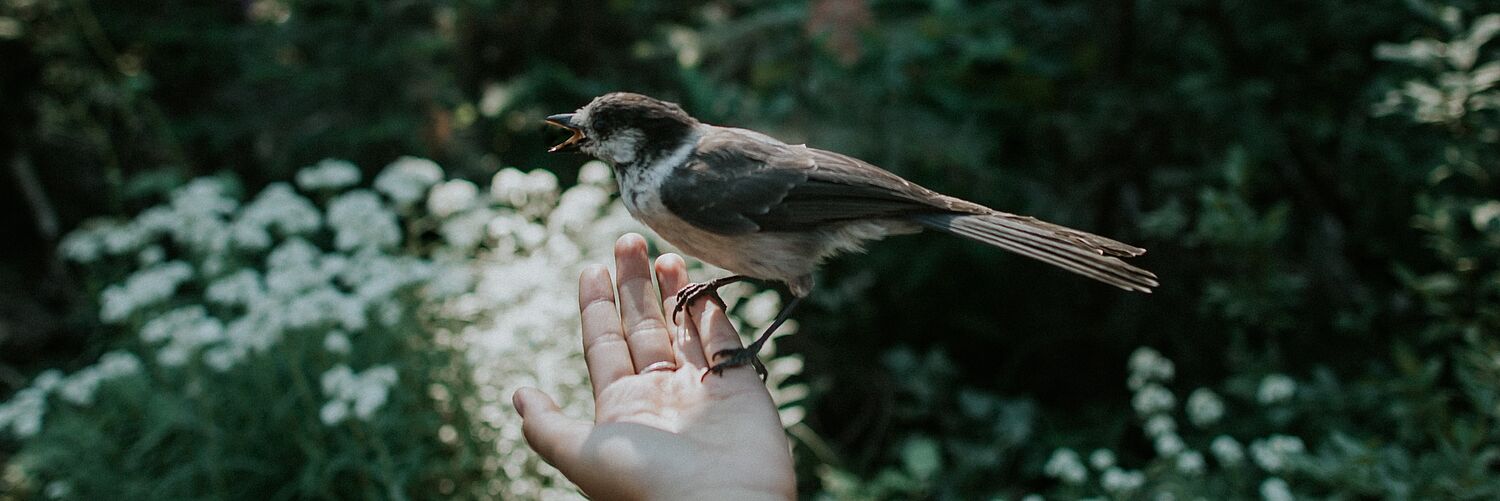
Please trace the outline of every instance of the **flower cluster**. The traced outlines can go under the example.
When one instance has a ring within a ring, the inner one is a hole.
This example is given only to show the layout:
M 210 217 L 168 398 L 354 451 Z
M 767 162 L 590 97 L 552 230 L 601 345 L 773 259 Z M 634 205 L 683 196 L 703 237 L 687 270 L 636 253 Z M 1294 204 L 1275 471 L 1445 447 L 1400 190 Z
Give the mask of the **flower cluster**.
M 374 188 L 389 197 L 400 206 L 408 206 L 421 200 L 429 188 L 443 179 L 442 169 L 436 163 L 426 159 L 411 157 L 400 157 L 375 178 Z
M 335 159 L 326 159 L 313 166 L 303 169 L 296 174 L 295 180 L 298 187 L 307 191 L 344 189 L 358 184 L 361 179 L 361 173 L 357 166 L 345 160 Z
M 114 350 L 101 356 L 97 363 L 67 376 L 57 370 L 47 370 L 38 375 L 29 386 L 18 391 L 11 400 L 0 404 L 0 433 L 9 432 L 19 438 L 33 437 L 42 430 L 48 397 L 55 393 L 62 400 L 75 406 L 88 407 L 94 403 L 95 395 L 102 383 L 139 374 L 143 368 L 141 362 L 131 353 Z
M 370 420 L 376 411 L 387 401 L 391 387 L 398 381 L 397 369 L 389 365 L 382 365 L 370 368 L 362 372 L 354 372 L 349 366 L 340 364 L 323 373 L 320 380 L 322 390 L 329 400 L 321 409 L 319 415 L 323 423 L 330 426 L 341 423 L 351 416 L 364 421 Z
M 276 347 L 286 335 L 311 331 L 326 333 L 322 345 L 334 356 L 351 351 L 350 333 L 392 328 L 416 308 L 401 297 L 400 292 L 419 288 L 448 270 L 422 257 L 387 253 L 403 240 L 403 229 L 390 203 L 375 192 L 354 188 L 361 178 L 358 168 L 344 160 L 326 160 L 297 172 L 297 187 L 330 195 L 325 211 L 287 183 L 272 183 L 243 207 L 233 195 L 235 183 L 222 178 L 199 178 L 172 192 L 167 203 L 147 209 L 130 221 L 96 221 L 68 235 L 60 245 L 63 256 L 79 264 L 105 270 L 136 269 L 101 290 L 99 316 L 102 322 L 133 329 L 148 359 L 170 370 L 203 366 L 217 373 L 230 372 L 250 357 Z M 17 436 L 32 436 L 40 429 L 51 387 L 67 402 L 86 406 L 101 381 L 140 370 L 136 356 L 124 351 L 107 354 L 98 362 L 64 378 L 50 370 L 4 405 L 3 421 Z M 333 399 L 323 413 L 325 418 L 341 405 L 364 420 L 386 400 L 371 382 L 394 382 L 381 371 L 351 387 L 331 375 Z M 379 177 L 397 203 L 416 189 L 419 199 L 433 177 L 436 163 L 403 157 Z M 315 244 L 331 240 L 333 250 Z
M 1256 397 L 1260 404 L 1270 405 L 1284 402 L 1292 398 L 1296 391 L 1296 382 L 1288 376 L 1281 374 L 1269 374 L 1261 380 L 1256 393 Z
M 1208 388 L 1198 388 L 1192 391 L 1179 410 L 1177 398 L 1170 387 L 1176 375 L 1175 364 L 1156 350 L 1142 346 L 1129 357 L 1127 385 L 1132 392 L 1131 403 L 1144 435 L 1149 440 L 1157 458 L 1141 470 L 1129 470 L 1118 465 L 1116 454 L 1108 449 L 1097 449 L 1089 455 L 1087 463 L 1073 449 L 1057 448 L 1043 467 L 1043 473 L 1080 493 L 1090 492 L 1090 467 L 1098 473 L 1097 490 L 1115 498 L 1130 497 L 1142 492 L 1161 498 L 1202 496 L 1187 487 L 1196 484 L 1185 479 L 1202 479 L 1218 472 L 1237 478 L 1254 477 L 1253 465 L 1264 473 L 1258 489 L 1264 499 L 1279 501 L 1293 499 L 1291 486 L 1281 475 L 1294 472 L 1307 453 L 1302 440 L 1294 436 L 1276 434 L 1252 441 L 1248 449 L 1232 436 L 1220 434 L 1210 439 L 1203 433 L 1178 428 L 1178 410 L 1193 427 L 1206 433 L 1222 422 L 1228 410 L 1223 396 Z M 1274 405 L 1287 401 L 1296 393 L 1296 383 L 1292 378 L 1278 373 L 1263 377 L 1248 397 L 1261 405 Z M 1195 448 L 1201 441 L 1207 441 L 1206 449 Z M 1217 472 L 1210 466 L 1210 456 L 1217 467 Z
M 527 448 L 508 396 L 520 386 L 535 386 L 552 393 L 568 412 L 582 417 L 592 411 L 591 392 L 577 335 L 576 276 L 586 264 L 611 262 L 614 239 L 629 231 L 648 233 L 613 198 L 614 182 L 609 167 L 594 161 L 581 168 L 579 184 L 563 192 L 550 172 L 501 169 L 486 188 L 465 180 L 445 180 L 440 166 L 428 160 L 403 156 L 374 177 L 372 189 L 360 188 L 360 169 L 345 161 L 326 160 L 297 173 L 294 184 L 273 183 L 244 205 L 235 196 L 236 184 L 223 178 L 198 178 L 172 193 L 168 203 L 148 209 L 130 221 L 90 223 L 61 242 L 62 254 L 103 280 L 99 320 L 130 335 L 120 341 L 127 347 L 69 376 L 50 370 L 0 407 L 0 429 L 25 439 L 41 432 L 53 393 L 68 404 L 87 405 L 103 382 L 150 367 L 164 375 L 165 390 L 196 400 L 215 384 L 240 384 L 273 389 L 293 407 L 310 405 L 325 433 L 368 433 L 384 424 L 403 436 L 430 423 L 449 423 L 433 429 L 433 440 L 483 451 L 481 485 L 465 487 L 478 497 L 577 498 L 577 489 Z M 770 385 L 788 427 L 801 422 L 806 386 L 787 383 L 802 367 L 798 358 L 774 355 L 774 342 L 762 352 L 771 373 Z M 736 304 L 731 319 L 747 336 L 770 322 L 781 305 L 774 291 L 755 294 L 744 284 L 723 291 Z M 426 350 L 451 353 L 454 361 L 428 366 L 444 356 L 427 353 L 391 360 L 410 337 L 421 337 Z M 423 405 L 445 417 L 399 416 L 384 410 L 399 405 L 402 413 L 425 412 L 411 406 Z M 56 477 L 49 483 L 86 493 L 88 482 Z M 285 388 L 278 377 L 311 378 L 315 383 Z M 779 329 L 779 336 L 796 332 L 794 321 Z

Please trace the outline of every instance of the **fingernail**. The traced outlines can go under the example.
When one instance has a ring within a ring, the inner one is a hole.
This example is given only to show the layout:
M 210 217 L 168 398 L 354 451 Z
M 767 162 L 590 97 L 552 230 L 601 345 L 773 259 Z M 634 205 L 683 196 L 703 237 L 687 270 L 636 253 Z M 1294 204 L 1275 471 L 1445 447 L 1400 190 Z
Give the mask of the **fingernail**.
M 524 418 L 526 414 L 525 407 L 525 399 L 521 393 L 526 390 L 524 388 L 518 390 L 513 394 L 512 401 L 513 405 L 520 416 Z

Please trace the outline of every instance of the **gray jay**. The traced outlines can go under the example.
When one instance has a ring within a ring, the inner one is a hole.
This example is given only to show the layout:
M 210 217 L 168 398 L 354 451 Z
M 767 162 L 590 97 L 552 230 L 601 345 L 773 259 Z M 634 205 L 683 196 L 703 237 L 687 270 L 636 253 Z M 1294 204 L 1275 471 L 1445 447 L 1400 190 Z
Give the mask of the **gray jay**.
M 784 282 L 793 296 L 768 328 L 749 347 L 718 352 L 708 373 L 722 374 L 723 369 L 751 364 L 764 376 L 764 368 L 754 355 L 813 287 L 813 272 L 823 260 L 887 236 L 933 229 L 998 247 L 1129 291 L 1150 292 L 1158 283 L 1154 274 L 1119 259 L 1144 254 L 1145 250 L 1097 235 L 990 208 L 929 190 L 863 161 L 837 153 L 785 143 L 756 131 L 702 124 L 676 104 L 633 93 L 615 92 L 597 98 L 575 112 L 548 116 L 545 122 L 570 131 L 572 135 L 549 152 L 580 150 L 614 166 L 622 199 L 630 213 L 684 253 L 737 274 L 689 286 L 678 293 L 674 317 L 693 301 L 705 297 L 721 304 L 716 289 L 745 278 Z

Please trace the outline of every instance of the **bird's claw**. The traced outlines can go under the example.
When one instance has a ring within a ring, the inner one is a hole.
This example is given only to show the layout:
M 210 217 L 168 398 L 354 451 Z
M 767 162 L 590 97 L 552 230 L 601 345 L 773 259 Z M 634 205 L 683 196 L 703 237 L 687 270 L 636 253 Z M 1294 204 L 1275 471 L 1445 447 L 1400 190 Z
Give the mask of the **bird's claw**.
M 720 350 L 713 355 L 715 360 L 722 360 L 709 367 L 699 380 L 704 382 L 710 373 L 722 377 L 723 371 L 730 368 L 751 365 L 764 382 L 768 377 L 768 371 L 757 355 L 759 347 L 752 344 L 752 348 L 741 348 Z
M 695 301 L 705 297 L 711 300 L 721 308 L 727 310 L 727 305 L 717 292 L 719 285 L 710 282 L 690 283 L 676 293 L 676 303 L 673 309 L 673 322 L 678 323 L 679 314 L 687 311 L 688 307 Z

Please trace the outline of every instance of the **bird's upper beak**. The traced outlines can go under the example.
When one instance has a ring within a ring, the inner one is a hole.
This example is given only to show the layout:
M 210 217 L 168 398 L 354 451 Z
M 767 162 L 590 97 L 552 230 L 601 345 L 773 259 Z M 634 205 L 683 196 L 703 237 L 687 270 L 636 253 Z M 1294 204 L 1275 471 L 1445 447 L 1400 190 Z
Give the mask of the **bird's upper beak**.
M 550 148 L 548 152 L 555 152 L 568 151 L 576 149 L 579 142 L 587 138 L 581 128 L 573 122 L 575 114 L 571 113 L 564 114 L 558 114 L 546 117 L 545 122 L 550 125 L 562 128 L 571 131 L 572 135 L 563 142 Z

